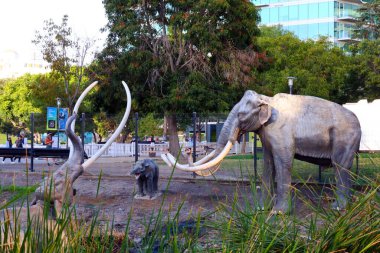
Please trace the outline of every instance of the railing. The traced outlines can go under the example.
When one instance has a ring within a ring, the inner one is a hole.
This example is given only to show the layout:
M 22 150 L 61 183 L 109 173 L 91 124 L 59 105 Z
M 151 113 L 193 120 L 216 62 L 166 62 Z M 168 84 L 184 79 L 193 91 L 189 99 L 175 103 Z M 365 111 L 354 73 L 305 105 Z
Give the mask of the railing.
M 126 157 L 135 155 L 135 143 L 114 143 L 101 155 L 104 157 L 119 157 L 126 156 Z M 166 153 L 169 148 L 169 143 L 156 144 L 152 145 L 151 144 L 139 143 L 138 146 L 139 156 L 144 157 L 155 156 L 159 157 L 161 154 Z M 216 146 L 215 142 L 204 142 L 196 144 L 197 155 L 203 155 L 212 151 Z M 85 144 L 84 149 L 86 154 L 90 157 L 103 147 L 104 144 L 98 144 L 93 143 L 89 144 Z M 241 149 L 242 143 L 236 142 L 232 148 L 229 154 L 241 154 Z M 253 142 L 246 142 L 246 153 L 252 153 L 253 149 Z M 40 145 L 35 145 L 34 148 L 42 151 L 43 153 L 46 149 L 46 146 Z M 192 146 L 192 144 L 184 143 L 180 143 L 180 146 L 184 149 L 185 147 Z M 30 148 L 30 145 L 25 145 L 24 148 Z M 6 145 L 0 145 L 0 148 L 4 147 Z M 52 150 L 57 150 L 53 148 Z
M 105 157 L 135 156 L 135 143 L 114 143 L 101 155 Z M 160 156 L 161 154 L 166 153 L 169 148 L 169 143 L 157 144 L 151 145 L 153 144 L 138 143 L 138 155 L 142 157 L 156 156 Z M 197 154 L 202 155 L 211 152 L 212 149 L 215 149 L 217 143 L 209 143 L 203 142 L 201 143 L 197 143 Z M 105 144 L 97 144 L 94 143 L 90 144 L 85 144 L 84 148 L 86 153 L 90 157 L 96 153 Z M 236 143 L 232 148 L 229 154 L 241 154 L 241 149 L 242 143 Z M 246 142 L 246 153 L 252 153 L 253 149 L 253 142 Z M 180 143 L 180 146 L 184 148 L 190 145 L 184 143 Z

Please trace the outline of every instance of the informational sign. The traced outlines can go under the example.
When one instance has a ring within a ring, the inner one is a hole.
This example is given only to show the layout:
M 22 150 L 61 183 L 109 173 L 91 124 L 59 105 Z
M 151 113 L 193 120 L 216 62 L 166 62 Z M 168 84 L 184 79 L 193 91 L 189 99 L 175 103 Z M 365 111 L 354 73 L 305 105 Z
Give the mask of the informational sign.
M 57 130 L 57 108 L 55 107 L 47 107 L 47 130 Z
M 58 116 L 59 118 L 59 130 L 65 130 L 66 124 L 68 117 L 68 108 L 61 108 L 60 107 Z
M 379 116 L 380 108 L 380 98 L 369 103 L 367 100 L 361 100 L 357 103 L 349 103 L 342 105 L 345 107 L 355 113 L 360 123 L 362 135 L 361 136 L 360 151 L 375 152 L 380 151 L 380 130 L 379 132 L 380 120 Z

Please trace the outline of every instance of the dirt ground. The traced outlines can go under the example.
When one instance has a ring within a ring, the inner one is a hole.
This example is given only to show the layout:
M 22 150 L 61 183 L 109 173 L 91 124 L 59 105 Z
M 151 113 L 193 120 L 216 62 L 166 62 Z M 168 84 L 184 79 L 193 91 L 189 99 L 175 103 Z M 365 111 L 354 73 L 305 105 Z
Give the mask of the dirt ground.
M 196 217 L 198 213 L 205 215 L 209 214 L 222 203 L 230 203 L 234 197 L 235 193 L 239 193 L 239 200 L 244 202 L 247 198 L 252 203 L 253 198 L 249 183 L 236 176 L 241 173 L 237 171 L 229 171 L 219 170 L 214 177 L 203 178 L 198 176 L 194 179 L 191 173 L 175 170 L 171 181 L 169 180 L 172 170 L 156 157 L 155 160 L 160 168 L 159 188 L 163 194 L 155 200 L 148 200 L 134 199 L 134 194 L 137 189 L 135 177 L 129 175 L 134 161 L 132 157 L 122 158 L 100 158 L 73 184 L 77 192 L 75 203 L 78 217 L 89 220 L 99 211 L 98 221 L 106 223 L 114 220 L 114 226 L 116 230 L 124 231 L 128 218 L 131 212 L 130 235 L 133 239 L 142 236 L 144 232 L 144 226 L 152 213 L 157 212 L 161 205 L 164 212 L 164 216 L 169 215 L 173 217 L 177 212 L 179 206 L 182 205 L 179 215 L 179 221 L 187 220 L 192 217 Z M 23 186 L 39 183 L 46 174 L 52 172 L 60 166 L 55 165 L 48 167 L 46 161 L 36 161 L 34 167 L 36 172 L 31 172 L 27 169 L 31 164 L 21 163 L 0 165 L 0 186 L 14 185 Z M 297 215 L 304 217 L 309 212 L 298 199 L 296 206 Z M 8 192 L 2 192 L 0 196 L 0 204 L 5 202 L 13 196 Z

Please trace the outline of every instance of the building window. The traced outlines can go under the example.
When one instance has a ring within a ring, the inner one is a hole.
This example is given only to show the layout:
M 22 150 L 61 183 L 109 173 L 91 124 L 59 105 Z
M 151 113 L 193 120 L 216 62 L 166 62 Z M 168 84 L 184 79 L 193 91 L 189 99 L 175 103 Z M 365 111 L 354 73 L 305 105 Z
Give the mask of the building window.
M 319 3 L 319 18 L 324 18 L 329 17 L 329 2 L 323 2 Z
M 329 24 L 331 23 L 320 23 L 319 26 L 319 35 L 322 36 L 329 36 Z
M 289 7 L 287 6 L 283 7 L 280 7 L 279 10 L 279 18 L 280 22 L 285 22 L 289 21 Z
M 308 11 L 308 5 L 306 4 L 301 4 L 303 5 L 299 5 L 299 18 L 300 20 L 304 20 L 309 18 Z
M 278 23 L 279 21 L 279 8 L 277 7 L 273 8 L 270 8 L 270 23 Z
M 318 11 L 319 7 L 318 9 L 318 3 L 311 3 L 313 4 L 309 4 L 309 18 L 312 19 L 317 19 L 319 14 Z
M 298 10 L 298 5 L 291 5 L 293 6 L 289 6 L 289 21 L 297 20 L 299 19 Z
M 304 40 L 308 38 L 308 25 L 299 25 L 299 38 L 302 40 Z

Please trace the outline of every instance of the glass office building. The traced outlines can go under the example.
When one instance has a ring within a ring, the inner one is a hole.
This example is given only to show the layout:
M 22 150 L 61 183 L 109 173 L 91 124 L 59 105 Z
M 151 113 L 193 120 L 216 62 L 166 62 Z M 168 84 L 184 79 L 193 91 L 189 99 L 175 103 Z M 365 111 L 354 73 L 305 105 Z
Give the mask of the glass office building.
M 321 36 L 326 36 L 337 45 L 343 47 L 346 42 L 352 40 L 352 35 L 355 19 L 358 15 L 357 9 L 364 3 L 359 0 L 344 0 L 346 1 L 336 0 L 255 0 L 251 1 L 260 9 L 261 20 L 260 24 L 270 26 L 281 25 L 283 29 L 291 31 L 302 40 L 311 39 L 317 39 Z

